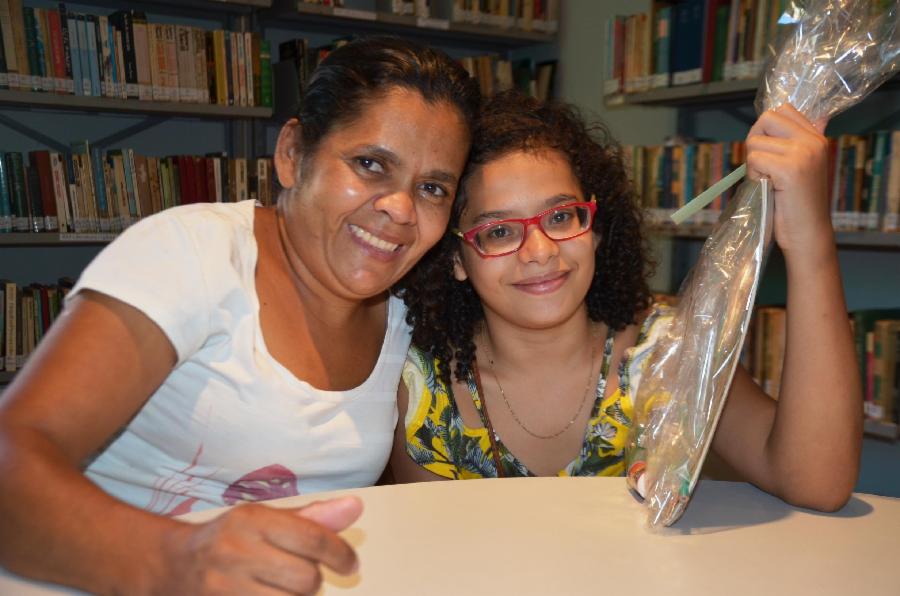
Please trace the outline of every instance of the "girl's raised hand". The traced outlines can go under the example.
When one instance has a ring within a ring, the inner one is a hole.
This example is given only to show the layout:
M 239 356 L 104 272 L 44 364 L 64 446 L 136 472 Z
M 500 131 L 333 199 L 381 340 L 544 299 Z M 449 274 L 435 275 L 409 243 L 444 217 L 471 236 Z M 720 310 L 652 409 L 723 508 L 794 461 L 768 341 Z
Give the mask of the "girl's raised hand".
M 746 140 L 748 176 L 753 179 L 768 178 L 775 193 L 774 232 L 776 242 L 785 254 L 800 249 L 806 252 L 819 246 L 832 245 L 833 239 L 829 186 L 827 178 L 828 142 L 823 134 L 825 122 L 813 124 L 789 103 L 762 114 L 751 129 Z

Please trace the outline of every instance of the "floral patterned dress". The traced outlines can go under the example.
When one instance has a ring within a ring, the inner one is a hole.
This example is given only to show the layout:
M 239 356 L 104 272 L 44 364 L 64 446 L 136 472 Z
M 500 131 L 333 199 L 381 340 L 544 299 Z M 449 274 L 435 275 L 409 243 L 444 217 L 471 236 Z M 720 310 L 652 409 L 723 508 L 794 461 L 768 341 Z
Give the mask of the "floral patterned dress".
M 437 375 L 442 363 L 431 355 L 411 346 L 404 368 L 403 378 L 408 390 L 409 402 L 405 422 L 407 452 L 416 463 L 438 476 L 453 479 L 485 478 L 498 476 L 482 405 L 473 374 L 466 379 L 468 393 L 480 415 L 482 427 L 470 428 L 463 423 L 452 391 Z M 667 308 L 656 306 L 643 324 L 636 345 L 626 350 L 619 371 L 620 386 L 606 397 L 605 393 L 615 336 L 611 335 L 605 340 L 601 369 L 591 413 L 580 452 L 564 469 L 558 472 L 557 476 L 619 476 L 624 474 L 624 451 L 632 421 L 631 376 L 639 377 L 639 368 L 659 333 L 671 318 Z M 505 446 L 500 438 L 495 436 L 503 476 L 534 476 Z

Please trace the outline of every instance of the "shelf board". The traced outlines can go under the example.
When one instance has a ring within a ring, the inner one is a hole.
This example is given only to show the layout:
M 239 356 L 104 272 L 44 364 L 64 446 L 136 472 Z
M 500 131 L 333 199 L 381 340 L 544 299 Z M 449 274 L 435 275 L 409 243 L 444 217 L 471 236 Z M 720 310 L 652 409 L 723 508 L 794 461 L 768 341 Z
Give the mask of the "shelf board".
M 642 92 L 617 95 L 612 105 L 644 105 L 677 106 L 691 104 L 727 101 L 741 101 L 752 100 L 755 96 L 760 83 L 760 79 L 755 79 L 734 80 L 660 88 Z
M 157 115 L 199 117 L 219 119 L 250 118 L 268 119 L 272 116 L 273 108 L 261 107 L 249 107 L 223 106 L 215 104 L 203 104 L 130 100 L 88 96 L 66 95 L 52 93 L 9 90 L 0 90 L 0 105 L 44 108 L 71 111 L 89 111 L 118 112 Z
M 755 78 L 714 82 L 708 83 L 665 87 L 642 92 L 610 95 L 605 100 L 607 106 L 630 105 L 663 106 L 675 107 L 695 104 L 710 104 L 730 102 L 744 102 L 751 101 L 755 98 L 761 83 L 761 77 Z M 881 89 L 895 89 L 900 87 L 900 74 L 882 84 Z
M 348 34 L 350 26 L 354 32 L 403 34 L 436 44 L 461 45 L 501 50 L 543 43 L 554 43 L 555 35 L 542 32 L 467 23 L 453 22 L 446 19 L 423 19 L 415 16 L 302 3 L 300 0 L 275 0 L 272 10 L 262 12 L 260 16 L 271 27 L 281 27 L 290 24 L 337 34 Z
M 897 424 L 875 420 L 865 419 L 864 422 L 864 433 L 869 436 L 896 441 L 900 436 L 900 431 Z
M 118 234 L 114 233 L 82 233 L 78 234 L 72 233 L 48 233 L 0 233 L 0 246 L 56 246 L 79 245 L 101 245 L 106 244 L 113 240 Z
M 133 0 L 128 8 L 135 8 L 139 10 L 149 10 L 158 9 L 164 12 L 174 14 L 185 12 L 209 11 L 213 10 L 235 14 L 246 14 L 258 9 L 270 8 L 273 0 Z M 94 6 L 104 6 L 115 9 L 120 9 L 122 4 L 121 0 L 82 0 L 79 4 Z
M 855 247 L 869 249 L 900 250 L 900 232 L 856 231 L 835 231 L 836 244 L 840 247 L 849 248 Z M 705 240 L 712 231 L 712 226 L 708 225 L 687 224 L 682 226 L 667 225 L 663 226 L 649 226 L 647 229 L 650 234 L 657 236 L 701 240 Z

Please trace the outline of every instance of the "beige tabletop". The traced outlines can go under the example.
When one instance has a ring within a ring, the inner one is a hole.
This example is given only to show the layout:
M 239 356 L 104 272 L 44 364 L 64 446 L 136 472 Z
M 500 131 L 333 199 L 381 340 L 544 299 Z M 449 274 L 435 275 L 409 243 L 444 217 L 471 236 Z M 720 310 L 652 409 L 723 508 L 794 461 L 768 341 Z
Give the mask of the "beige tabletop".
M 871 596 L 900 594 L 900 500 L 857 493 L 843 510 L 832 515 L 797 509 L 746 484 L 702 481 L 684 517 L 674 527 L 655 532 L 646 527 L 646 512 L 626 489 L 622 478 L 521 478 L 375 487 L 343 492 L 360 495 L 366 506 L 361 520 L 343 534 L 358 550 L 362 564 L 359 573 L 349 579 L 327 574 L 322 594 L 386 595 L 537 594 L 696 595 L 700 594 L 755 595 L 797 594 Z M 0 574 L 0 595 L 31 596 L 63 593 L 59 589 Z M 296 497 L 273 502 L 277 507 L 306 503 L 315 497 Z M 202 521 L 222 511 L 218 510 L 187 515 L 191 521 Z

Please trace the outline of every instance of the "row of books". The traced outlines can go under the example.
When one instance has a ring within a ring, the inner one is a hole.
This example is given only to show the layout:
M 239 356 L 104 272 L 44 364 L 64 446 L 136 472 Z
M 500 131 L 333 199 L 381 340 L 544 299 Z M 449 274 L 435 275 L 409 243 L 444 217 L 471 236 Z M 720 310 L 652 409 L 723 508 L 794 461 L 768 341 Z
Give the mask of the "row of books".
M 612 17 L 607 23 L 606 31 L 607 41 L 603 90 L 606 95 L 639 92 L 662 87 L 737 79 L 752 79 L 759 76 L 781 30 L 790 19 L 783 18 L 787 0 L 675 0 L 653 2 L 651 12 Z
M 197 202 L 230 202 L 253 199 L 267 205 L 273 203 L 273 166 L 270 157 L 251 160 L 220 155 L 148 157 L 125 148 L 100 152 L 83 141 L 72 145 L 71 151 L 65 154 L 44 150 L 24 154 L 17 152 L 0 153 L 0 232 L 55 232 L 73 234 L 117 233 L 142 218 L 173 206 Z
M 867 309 L 851 312 L 850 316 L 862 385 L 864 415 L 867 419 L 883 423 L 897 424 L 900 410 L 900 309 Z M 742 354 L 742 363 L 768 394 L 777 399 L 779 393 L 785 353 L 786 327 L 786 309 L 780 306 L 766 306 L 755 309 Z
M 861 374 L 864 416 L 868 419 L 882 423 L 897 424 L 900 420 L 900 309 L 864 309 L 848 313 L 854 339 L 857 363 Z M 779 398 L 786 343 L 786 309 L 782 306 L 757 306 L 752 316 L 740 357 L 740 363 L 766 392 L 775 399 Z M 670 295 L 658 295 L 654 298 L 659 302 L 676 305 L 679 297 Z
M 73 279 L 63 278 L 55 285 L 33 284 L 26 286 L 20 286 L 8 280 L 0 280 L 0 370 L 14 372 L 21 368 L 61 311 L 64 297 L 74 285 Z
M 476 79 L 483 94 L 488 95 L 506 89 L 517 88 L 530 95 L 545 100 L 552 97 L 557 61 L 536 62 L 529 58 L 512 61 L 501 58 L 495 55 L 460 57 L 460 62 L 472 77 Z M 287 40 L 279 44 L 278 51 L 279 60 L 274 66 L 276 85 L 279 90 L 276 111 L 279 115 L 287 116 L 295 114 L 299 99 L 299 90 L 303 89 L 317 65 L 333 50 L 349 42 L 353 37 L 344 37 L 323 45 L 311 47 L 308 39 L 302 38 Z
M 383 13 L 416 17 L 424 26 L 441 28 L 442 23 L 447 25 L 451 22 L 468 23 L 502 28 L 555 33 L 558 29 L 561 0 L 376 0 L 375 5 L 376 10 Z M 344 12 L 344 0 L 302 0 L 301 4 L 311 4 L 336 8 L 335 14 L 344 14 L 363 17 L 368 11 L 348 9 Z
M 897 424 L 900 410 L 900 309 L 870 309 L 854 312 L 851 320 L 854 329 L 857 357 L 862 375 L 864 403 L 864 412 L 867 419 L 887 423 Z
M 829 176 L 831 192 L 832 220 L 836 230 L 850 231 L 863 230 L 894 232 L 900 231 L 900 130 L 883 130 L 867 135 L 844 135 L 829 139 Z M 636 192 L 652 223 L 660 224 L 666 222 L 669 214 L 745 162 L 744 142 L 729 142 L 713 143 L 699 142 L 645 147 L 627 146 L 623 148 L 626 165 L 630 171 Z M 708 224 L 716 221 L 721 210 L 735 191 L 735 186 L 694 216 L 691 223 Z
M 109 15 L 83 14 L 70 11 L 63 2 L 57 10 L 23 6 L 23 0 L 0 0 L 0 88 L 61 94 L 157 101 L 272 107 L 272 80 L 269 42 L 256 33 L 219 30 L 208 31 L 194 26 L 149 22 L 145 13 L 133 10 L 118 11 Z
M 477 79 L 482 95 L 489 96 L 500 91 L 516 88 L 528 95 L 546 101 L 554 96 L 554 84 L 557 62 L 553 61 L 536 62 L 529 58 L 512 61 L 500 58 L 495 55 L 484 55 L 472 57 L 464 57 L 459 60 L 473 78 Z

